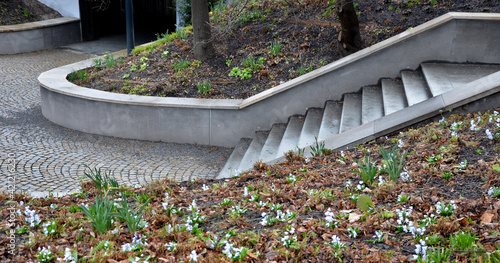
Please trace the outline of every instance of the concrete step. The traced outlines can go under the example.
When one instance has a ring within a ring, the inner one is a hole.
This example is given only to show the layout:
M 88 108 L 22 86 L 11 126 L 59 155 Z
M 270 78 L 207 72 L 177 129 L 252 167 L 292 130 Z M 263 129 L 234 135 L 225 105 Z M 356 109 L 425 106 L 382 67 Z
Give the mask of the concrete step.
M 361 121 L 362 107 L 361 108 L 362 100 L 362 95 L 354 93 L 346 94 L 344 96 L 341 120 L 339 133 L 344 132 L 361 125 Z
M 465 64 L 443 63 L 435 62 L 437 63 L 425 63 L 421 64 L 422 70 L 431 92 L 433 96 L 437 96 L 443 93 L 454 89 L 455 88 L 491 74 L 500 71 L 500 65 L 484 64 Z
M 338 102 L 331 101 L 327 101 L 325 105 L 325 109 L 324 110 L 321 124 L 318 137 L 318 141 L 321 141 L 338 134 L 339 133 L 340 123 L 342 111 L 342 104 Z
M 282 157 L 285 153 L 291 150 L 297 150 L 297 145 L 303 125 L 304 121 L 304 116 L 292 116 L 289 120 L 281 142 L 277 152 L 276 158 Z
M 232 153 L 228 159 L 225 165 L 220 172 L 217 178 L 217 179 L 224 178 L 229 178 L 236 174 L 240 172 L 243 172 L 237 170 L 244 155 L 250 144 L 252 140 L 253 139 L 246 138 L 242 138 L 238 144 L 234 149 Z
M 390 79 L 382 79 L 381 83 L 382 85 L 382 91 L 384 106 L 384 115 L 388 115 L 395 112 L 407 107 L 407 102 L 403 85 L 401 80 L 397 79 L 396 80 Z
M 260 154 L 267 138 L 269 134 L 269 131 L 257 131 L 254 136 L 249 146 L 240 162 L 240 164 L 238 170 L 241 171 L 245 171 L 253 167 L 253 166 L 259 159 Z
M 259 157 L 258 159 L 262 160 L 263 162 L 267 162 L 276 158 L 278 152 L 277 152 L 284 133 L 286 128 L 286 124 L 278 123 L 280 124 L 274 124 L 266 140 Z
M 432 95 L 421 71 L 413 71 L 405 70 L 401 72 L 403 85 L 408 103 L 408 107 L 413 105 L 429 99 Z
M 367 86 L 363 87 L 362 92 L 362 124 L 367 123 L 375 120 L 384 116 L 384 109 L 381 86 Z
M 298 144 L 299 148 L 304 148 L 305 146 L 313 144 L 315 141 L 315 136 L 318 137 L 322 119 L 323 113 L 323 109 L 319 108 L 310 108 L 307 112 L 303 127 L 299 139 Z

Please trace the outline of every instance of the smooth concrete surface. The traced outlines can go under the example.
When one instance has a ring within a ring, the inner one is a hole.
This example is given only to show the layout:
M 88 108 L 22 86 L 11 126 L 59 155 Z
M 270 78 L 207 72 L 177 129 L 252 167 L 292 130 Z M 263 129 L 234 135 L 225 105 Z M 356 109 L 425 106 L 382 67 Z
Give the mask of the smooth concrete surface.
M 286 128 L 286 124 L 275 124 L 272 128 L 265 143 L 263 147 L 260 155 L 258 159 L 263 160 L 268 160 L 273 159 L 276 157 L 278 149 Z
M 427 84 L 421 72 L 419 71 L 412 71 L 406 70 L 401 72 L 402 80 L 408 103 L 408 107 L 426 100 L 432 96 L 430 92 Z
M 402 82 L 399 80 L 386 79 L 382 79 L 381 82 L 382 88 L 382 92 L 384 111 L 384 115 L 388 115 L 398 111 L 408 106 L 405 93 Z
M 285 153 L 289 151 L 290 149 L 294 149 L 295 151 L 299 138 L 304 122 L 304 118 L 301 116 L 292 116 L 289 121 L 277 152 L 277 156 L 281 156 Z
M 66 16 L 80 18 L 79 1 L 80 0 L 37 0 L 40 2 L 46 5 L 59 12 L 61 15 Z
M 500 65 L 485 64 L 458 64 L 424 63 L 421 66 L 424 74 L 433 96 L 436 96 L 459 87 L 476 79 L 491 74 L 500 70 Z M 496 62 L 500 64 L 500 61 Z
M 326 101 L 325 107 L 321 125 L 318 137 L 318 141 L 322 141 L 339 133 L 340 126 L 340 122 L 342 111 L 342 106 L 339 102 L 331 101 Z
M 345 133 L 338 134 L 323 141 L 327 149 L 345 149 L 372 140 L 381 136 L 415 124 L 444 112 L 452 110 L 458 113 L 471 113 L 481 111 L 490 110 L 494 108 L 500 107 L 500 71 L 463 85 L 454 90 L 450 91 L 416 104 L 394 113 L 389 116 L 385 116 L 374 121 L 354 128 Z M 281 156 L 267 162 L 269 163 L 285 162 L 285 157 Z M 311 149 L 311 145 L 305 148 L 305 153 L 309 153 Z
M 304 114 L 307 108 L 323 107 L 326 100 L 340 100 L 343 94 L 357 92 L 360 87 L 377 83 L 379 77 L 393 78 L 398 76 L 401 69 L 416 69 L 422 61 L 436 61 L 498 63 L 500 59 L 498 48 L 500 44 L 500 14 L 449 13 L 368 48 L 283 84 L 244 100 L 213 100 L 201 99 L 157 98 L 110 93 L 78 87 L 66 81 L 65 76 L 70 72 L 89 65 L 89 61 L 74 64 L 43 73 L 39 78 L 44 99 L 42 103 L 43 114 L 50 120 L 62 126 L 92 133 L 129 138 L 185 143 L 197 143 L 232 147 L 243 137 L 252 137 L 255 130 L 269 130 L 274 123 L 285 123 L 289 117 L 295 114 Z M 140 106 L 141 115 L 130 110 L 133 105 Z M 58 96 L 49 96 L 49 93 L 59 94 L 60 98 L 54 101 L 49 100 Z M 84 100 L 77 103 L 70 102 L 77 99 Z M 200 115 L 194 118 L 188 114 Z M 162 124 L 151 124 L 160 121 Z
M 315 142 L 315 137 L 317 138 L 319 134 L 319 130 L 320 128 L 323 115 L 323 109 L 319 108 L 312 108 L 308 110 L 300 136 L 298 143 L 298 148 L 302 148 Z
M 251 139 L 247 139 L 243 138 L 245 139 L 241 139 L 234 149 L 233 152 L 227 161 L 225 165 L 221 170 L 219 174 L 216 179 L 222 178 L 226 178 L 239 174 L 240 171 L 239 171 L 235 169 L 233 171 L 233 167 L 238 167 L 240 163 L 240 162 L 249 146 L 251 142 Z
M 250 169 L 255 164 L 259 158 L 261 152 L 269 134 L 269 132 L 267 131 L 258 131 L 253 138 L 240 163 L 238 170 L 243 171 Z
M 60 18 L 28 23 L 20 24 L 16 25 L 0 26 L 0 54 L 13 54 L 37 51 L 47 49 L 53 48 L 81 41 L 80 26 L 80 19 L 71 17 Z
M 362 123 L 367 123 L 384 116 L 384 108 L 382 96 L 382 92 L 380 86 L 365 86 L 362 90 Z
M 341 118 L 340 129 L 340 134 L 347 131 L 362 124 L 361 117 L 362 119 L 362 96 L 359 94 L 352 93 L 354 94 L 345 94 L 343 101 L 343 105 Z

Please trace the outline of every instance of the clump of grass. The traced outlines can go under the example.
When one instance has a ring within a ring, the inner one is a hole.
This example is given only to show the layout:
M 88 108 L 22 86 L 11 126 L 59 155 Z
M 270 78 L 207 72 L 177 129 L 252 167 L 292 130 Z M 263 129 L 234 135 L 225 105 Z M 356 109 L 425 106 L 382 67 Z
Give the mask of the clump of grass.
M 282 45 L 280 44 L 282 43 L 277 42 L 273 42 L 270 47 L 270 52 L 271 58 L 273 58 L 278 55 L 281 50 Z
M 182 60 L 177 60 L 173 65 L 175 73 L 176 72 L 180 72 L 178 71 L 183 70 L 189 67 L 192 64 L 186 59 Z
M 211 91 L 212 87 L 212 84 L 207 80 L 205 80 L 205 81 L 197 83 L 197 85 L 198 93 L 203 94 L 207 94 Z

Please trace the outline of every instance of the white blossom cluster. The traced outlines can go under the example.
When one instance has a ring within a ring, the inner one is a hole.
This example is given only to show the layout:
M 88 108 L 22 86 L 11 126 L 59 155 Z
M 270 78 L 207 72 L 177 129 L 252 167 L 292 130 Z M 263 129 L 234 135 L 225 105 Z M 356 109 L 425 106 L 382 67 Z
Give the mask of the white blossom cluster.
M 224 254 L 228 257 L 234 260 L 239 260 L 242 254 L 242 253 L 245 249 L 244 247 L 240 248 L 235 247 L 235 245 L 231 243 L 227 242 L 226 243 L 222 252 Z
M 413 255 L 413 259 L 416 260 L 420 257 L 421 257 L 423 262 L 426 262 L 427 254 L 427 248 L 428 248 L 424 240 L 421 239 L 418 244 L 415 245 L 415 255 Z
M 24 213 L 25 217 L 25 222 L 29 224 L 31 226 L 29 227 L 34 227 L 38 226 L 41 222 L 40 217 L 37 215 L 35 210 L 30 210 L 28 205 L 27 207 L 26 205 Z M 16 212 L 20 215 L 22 215 L 21 211 L 19 210 Z
M 403 172 L 400 173 L 400 177 L 403 182 L 406 182 L 410 180 L 409 174 L 406 168 L 404 168 Z
M 457 208 L 457 207 L 455 204 L 454 200 L 452 200 L 446 205 L 442 200 L 441 202 L 437 202 L 435 206 L 436 208 L 437 213 L 442 215 L 445 216 L 451 215 Z
M 122 246 L 122 251 L 127 252 L 131 251 L 135 251 L 139 250 L 143 247 L 148 245 L 146 237 L 144 237 L 140 234 L 135 233 L 132 240 L 132 243 L 127 243 L 123 245 Z
M 331 210 L 329 207 L 325 213 L 325 220 L 327 221 L 326 226 L 329 227 L 336 226 L 336 224 L 334 222 L 334 214 Z
M 76 260 L 73 256 L 70 249 L 67 246 L 65 249 L 64 258 L 60 259 L 62 258 L 57 258 L 58 261 L 68 262 L 72 263 L 76 263 Z
M 494 186 L 490 187 L 488 191 L 488 195 L 492 197 L 496 197 L 500 195 L 500 189 L 499 187 L 495 187 Z
M 398 218 L 397 222 L 402 231 L 406 233 L 411 233 L 414 238 L 417 237 L 424 235 L 427 227 L 423 227 L 419 228 L 415 226 L 413 222 L 408 219 L 413 211 L 413 207 L 411 205 L 407 211 L 405 206 L 401 211 L 400 209 L 396 209 L 396 213 L 398 214 Z
M 54 256 L 53 252 L 51 251 L 50 246 L 46 247 L 41 248 L 43 249 L 38 248 L 38 252 L 37 256 L 40 262 L 44 263 L 46 262 L 50 262 L 51 260 Z
M 276 222 L 283 222 L 288 221 L 294 218 L 295 216 L 296 215 L 288 210 L 284 214 L 281 210 L 277 210 L 276 213 L 277 214 L 276 217 L 272 217 L 267 214 L 267 213 L 264 212 L 260 215 L 263 217 L 261 222 L 260 224 L 264 226 L 270 226 L 274 224 Z
M 198 260 L 197 261 L 198 256 L 195 250 L 192 250 L 189 256 L 191 262 L 197 262 Z
M 52 234 L 55 233 L 55 232 L 57 228 L 57 223 L 54 221 L 51 221 L 47 222 L 42 225 L 43 227 L 43 234 L 47 236 Z
M 285 231 L 283 238 L 282 236 L 281 242 L 283 242 L 283 246 L 287 247 L 288 249 L 293 243 L 297 242 L 297 236 L 293 234 L 295 233 L 295 228 L 291 227 L 292 228 L 288 231 Z
M 172 252 L 176 250 L 177 243 L 170 241 L 172 242 L 170 242 L 166 244 L 165 245 L 168 251 Z

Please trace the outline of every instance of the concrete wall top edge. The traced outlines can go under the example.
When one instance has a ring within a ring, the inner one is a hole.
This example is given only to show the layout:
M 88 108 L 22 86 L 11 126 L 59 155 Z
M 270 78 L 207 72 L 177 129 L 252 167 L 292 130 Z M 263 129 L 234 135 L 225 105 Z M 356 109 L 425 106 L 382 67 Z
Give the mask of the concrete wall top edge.
M 14 25 L 10 25 L 0 26 L 0 33 L 9 32 L 13 32 L 24 31 L 42 28 L 54 26 L 73 22 L 80 21 L 80 19 L 79 18 L 69 17 L 61 17 L 63 18 L 58 18 L 40 21 L 33 22 Z
M 266 99 L 324 75 L 344 67 L 354 62 L 359 61 L 399 43 L 421 34 L 427 31 L 441 26 L 455 20 L 500 20 L 500 14 L 484 13 L 463 13 L 451 12 L 423 24 L 351 55 L 331 63 L 321 68 L 258 94 L 244 100 L 223 100 L 187 98 L 158 98 L 133 95 L 119 94 L 95 90 L 77 86 L 71 83 L 66 80 L 66 75 L 76 70 L 88 67 L 92 64 L 92 60 L 88 60 L 79 62 L 48 71 L 41 74 L 38 79 L 42 87 L 52 91 L 76 97 L 99 101 L 136 105 L 167 107 L 213 109 L 243 109 Z

